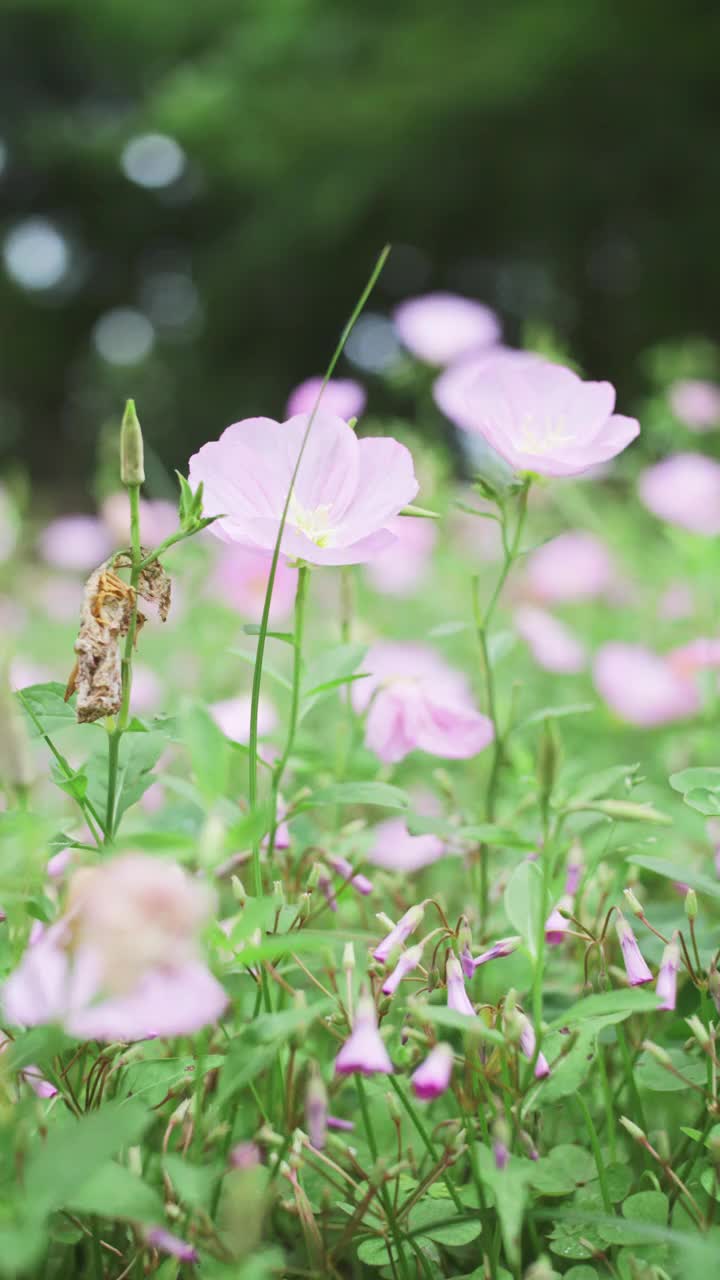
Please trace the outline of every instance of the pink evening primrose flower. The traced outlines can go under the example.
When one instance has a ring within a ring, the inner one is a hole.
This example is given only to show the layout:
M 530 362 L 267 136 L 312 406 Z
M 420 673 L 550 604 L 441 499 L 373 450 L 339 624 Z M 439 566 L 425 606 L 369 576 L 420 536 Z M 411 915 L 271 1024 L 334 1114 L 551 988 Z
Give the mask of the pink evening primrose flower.
M 368 1076 L 375 1074 L 393 1074 L 394 1068 L 378 1030 L 376 1012 L 373 1001 L 367 994 L 363 994 L 358 1001 L 356 1013 L 351 1034 L 342 1047 L 335 1060 L 335 1073 L 342 1075 L 357 1073 Z
M 585 382 L 569 369 L 541 360 L 525 358 L 511 362 L 501 356 L 485 366 L 473 387 L 471 413 L 462 425 L 479 434 L 514 470 L 558 477 L 578 475 L 600 463 L 608 461 L 627 447 L 640 434 L 637 420 L 614 414 L 615 392 L 610 383 Z
M 672 384 L 669 390 L 669 402 L 674 415 L 691 430 L 700 432 L 710 430 L 720 425 L 720 386 L 703 379 L 681 379 Z
M 449 953 L 447 957 L 446 968 L 447 998 L 448 1008 L 465 1015 L 475 1017 L 475 1010 L 467 994 L 465 987 L 465 981 L 461 964 L 453 954 Z
M 449 1086 L 451 1080 L 454 1058 L 453 1051 L 450 1045 L 440 1041 L 433 1048 L 421 1064 L 416 1068 L 411 1077 L 411 1086 L 416 1097 L 423 1101 L 430 1101 L 436 1098 L 446 1091 Z
M 673 1011 L 676 1006 L 677 973 L 680 967 L 680 949 L 677 941 L 678 933 L 675 931 L 670 942 L 664 949 L 656 983 L 656 993 L 660 1000 L 659 1009 L 666 1011 Z
M 362 665 L 371 674 L 352 686 L 352 701 L 355 711 L 361 713 L 368 710 L 365 739 L 366 744 L 384 763 L 396 763 L 416 749 L 444 758 L 470 758 L 488 746 L 494 736 L 492 722 L 475 708 L 466 678 L 450 667 L 431 649 L 411 644 L 379 643 L 371 648 Z
M 527 1015 L 518 1011 L 520 1027 L 520 1038 L 519 1042 L 521 1051 L 530 1063 L 535 1055 L 537 1042 L 535 1030 Z M 537 1057 L 534 1073 L 536 1079 L 546 1078 L 550 1073 L 550 1067 L 544 1054 L 540 1052 Z
M 688 643 L 669 652 L 667 656 L 668 661 L 675 671 L 684 676 L 691 676 L 696 672 L 720 667 L 720 638 L 706 638 L 700 637 Z
M 323 391 L 319 407 L 322 412 L 336 416 L 347 422 L 360 416 L 365 408 L 367 397 L 365 390 L 360 384 L 351 379 L 331 379 Z M 319 377 L 312 377 L 299 384 L 291 393 L 286 406 L 286 412 L 289 419 L 300 414 L 311 413 L 315 407 L 322 387 L 323 379 Z
M 652 974 L 642 955 L 633 931 L 631 927 L 622 914 L 618 910 L 615 920 L 615 925 L 621 948 L 629 986 L 642 985 L 652 981 Z
M 393 871 L 405 873 L 421 869 L 439 860 L 445 854 L 445 845 L 440 838 L 432 834 L 412 836 L 403 818 L 392 818 L 379 823 L 374 829 L 374 843 L 367 855 L 367 861 L 374 865 Z
M 616 575 L 610 554 L 601 540 L 592 534 L 577 530 L 569 530 L 548 541 L 531 553 L 527 560 L 525 580 L 531 594 L 540 603 L 555 604 L 587 601 L 604 595 L 612 585 Z
M 655 516 L 668 523 L 700 535 L 712 537 L 720 533 L 720 462 L 699 453 L 677 453 L 645 469 L 638 479 L 638 493 L 642 502 Z
M 405 347 L 420 360 L 432 365 L 446 365 L 473 350 L 492 346 L 500 339 L 500 325 L 496 314 L 488 307 L 471 299 L 449 292 L 436 292 L 410 299 L 400 304 L 393 313 L 393 322 L 398 336 Z
M 692 591 L 687 583 L 677 581 L 672 583 L 665 589 L 658 602 L 658 616 L 669 621 L 683 620 L 692 616 L 695 608 Z
M 469 355 L 455 361 L 436 379 L 433 388 L 433 397 L 439 409 L 454 425 L 470 433 L 475 432 L 477 419 L 475 408 L 476 397 L 487 371 L 497 368 L 501 363 L 511 371 L 542 363 L 542 358 L 532 353 L 498 347 Z
M 378 593 L 399 597 L 408 597 L 413 595 L 426 577 L 437 536 L 434 520 L 420 517 L 397 517 L 388 523 L 388 528 L 397 536 L 395 544 L 379 555 L 367 565 L 366 574 L 372 586 Z
M 582 643 L 568 626 L 548 612 L 533 605 L 524 605 L 515 610 L 514 619 L 517 632 L 527 645 L 536 663 L 542 668 L 556 674 L 577 674 L 585 668 L 587 661 L 586 651 Z
M 596 654 L 593 670 L 593 679 L 598 693 L 617 716 L 628 723 L 647 728 L 674 722 L 697 714 L 700 708 L 700 698 L 692 680 L 676 671 L 669 660 L 639 645 L 614 642 L 602 646 Z
M 145 545 L 155 547 L 177 531 L 179 526 L 177 503 L 159 499 L 155 500 L 140 499 L 140 523 L 142 540 Z M 99 510 L 116 548 L 130 543 L 130 508 L 126 492 L 118 491 L 104 500 Z
M 251 695 L 241 695 L 234 698 L 224 700 L 211 704 L 208 709 L 213 718 L 226 737 L 243 745 L 248 743 L 250 734 L 251 704 Z M 261 737 L 272 733 L 277 724 L 277 711 L 268 699 L 261 699 L 259 706 L 258 721 L 258 732 Z
M 49 523 L 42 532 L 39 539 L 39 548 L 42 558 L 55 568 L 72 571 L 87 572 L 101 564 L 113 551 L 113 541 L 102 521 L 96 516 L 77 514 L 57 518 Z
M 377 946 L 372 953 L 375 960 L 384 965 L 395 948 L 403 945 L 423 920 L 425 907 L 423 902 L 410 907 Z
M 212 894 L 175 864 L 138 854 L 125 854 L 95 867 L 79 869 L 72 878 L 66 914 L 29 945 L 19 965 L 2 987 L 1 1000 L 5 1015 L 15 1025 L 30 1026 L 56 1022 L 77 1038 L 127 1041 L 188 1034 L 217 1020 L 228 1002 L 223 989 L 203 963 L 196 939 L 212 907 Z
M 422 945 L 416 945 L 401 954 L 393 971 L 386 978 L 382 987 L 383 994 L 389 996 L 394 994 L 401 981 L 421 963 L 423 951 Z
M 238 545 L 222 545 L 210 582 L 214 596 L 252 622 L 259 622 L 262 614 L 272 558 L 271 552 Z M 292 613 L 297 584 L 297 570 L 292 568 L 282 556 L 278 561 L 274 585 L 269 619 L 274 622 L 284 620 Z
M 391 437 L 358 439 L 351 427 L 339 417 L 320 411 L 313 421 L 293 492 L 281 546 L 283 553 L 318 565 L 365 563 L 396 540 L 387 524 L 417 495 L 418 487 L 409 450 Z M 293 472 L 310 417 L 303 413 L 282 424 L 267 418 L 246 419 L 227 428 L 219 440 L 204 445 L 190 460 L 189 475 L 193 489 L 203 481 L 205 515 L 221 515 L 209 528 L 220 539 L 272 551 L 275 543 Z

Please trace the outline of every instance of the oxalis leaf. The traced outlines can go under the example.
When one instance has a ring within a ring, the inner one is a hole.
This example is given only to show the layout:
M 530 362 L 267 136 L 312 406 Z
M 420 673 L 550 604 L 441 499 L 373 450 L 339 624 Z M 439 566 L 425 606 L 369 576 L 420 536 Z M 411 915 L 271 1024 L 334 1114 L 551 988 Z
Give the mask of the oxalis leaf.
M 534 862 L 524 861 L 515 869 L 506 888 L 503 901 L 506 914 L 515 931 L 522 936 L 532 956 L 536 955 L 541 916 L 543 920 L 548 916 L 547 901 L 543 902 L 543 879 L 541 870 Z
M 697 891 L 720 901 L 720 882 L 716 881 L 696 870 L 691 865 L 642 854 L 630 854 L 626 860 L 637 866 L 669 879 L 689 886 Z
M 67 1119 L 50 1131 L 44 1142 L 39 1142 L 27 1161 L 24 1177 L 24 1186 L 27 1197 L 44 1213 L 63 1206 L 122 1146 L 136 1144 L 152 1119 L 152 1113 L 138 1102 L 108 1103 L 99 1110 L 76 1119 Z

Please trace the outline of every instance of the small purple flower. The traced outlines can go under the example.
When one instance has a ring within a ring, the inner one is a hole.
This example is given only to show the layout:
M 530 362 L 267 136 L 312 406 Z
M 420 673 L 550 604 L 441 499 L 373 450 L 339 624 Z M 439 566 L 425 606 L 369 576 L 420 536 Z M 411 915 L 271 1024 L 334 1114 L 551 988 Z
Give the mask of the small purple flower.
M 446 971 L 448 1008 L 472 1017 L 476 1016 L 475 1011 L 466 991 L 462 968 L 456 957 L 450 952 L 447 958 Z
M 310 1078 L 305 1095 L 305 1109 L 306 1125 L 311 1144 L 316 1150 L 322 1150 L 326 1143 L 327 1117 L 327 1092 L 320 1074 L 314 1071 Z
M 394 1069 L 378 1029 L 375 1006 L 372 1000 L 367 994 L 362 994 L 359 1000 L 351 1034 L 342 1047 L 335 1060 L 335 1073 L 344 1075 L 357 1072 L 369 1076 L 377 1073 L 392 1074 Z
M 469 944 L 467 942 L 462 949 L 460 955 L 460 963 L 465 978 L 469 980 L 473 977 L 475 966 L 475 962 L 472 956 Z
M 526 1015 L 518 1011 L 518 1015 L 520 1023 L 520 1050 L 531 1063 L 535 1055 L 537 1041 L 534 1028 Z M 550 1067 L 544 1055 L 541 1051 L 537 1057 L 534 1073 L 536 1079 L 542 1079 L 550 1074 Z
M 146 1232 L 145 1237 L 147 1244 L 184 1262 L 195 1263 L 199 1261 L 199 1257 L 194 1247 L 168 1231 L 162 1227 L 153 1227 Z
M 358 892 L 364 896 L 370 895 L 373 890 L 373 884 L 365 875 L 361 874 L 355 873 L 350 862 L 345 858 L 341 856 L 328 857 L 328 861 L 334 871 L 353 886 Z
M 494 959 L 507 957 L 515 951 L 522 941 L 521 936 L 511 936 L 499 940 L 486 951 L 477 957 L 473 958 L 469 954 L 461 956 L 463 971 L 466 977 L 472 977 L 476 968 Z
M 564 894 L 573 899 L 578 890 L 583 868 L 582 859 L 579 847 L 576 843 L 571 849 L 566 869 L 566 876 Z
M 326 900 L 331 911 L 336 912 L 338 910 L 335 892 L 331 879 L 326 873 L 321 872 L 318 878 L 318 885 Z
M 546 942 L 550 945 L 558 945 L 563 942 L 568 931 L 569 922 L 561 913 L 561 909 L 570 911 L 572 907 L 572 898 L 568 895 L 564 895 L 551 912 L 545 923 L 545 934 Z
M 372 954 L 379 963 L 386 963 L 389 956 L 395 947 L 402 946 L 422 921 L 424 914 L 424 902 L 410 907 L 386 936 L 378 945 Z
M 509 1159 L 509 1152 L 507 1147 L 503 1141 L 498 1139 L 493 1144 L 493 1153 L 496 1169 L 500 1171 L 504 1170 L 507 1166 Z
M 678 935 L 675 931 L 670 942 L 664 949 L 656 985 L 656 993 L 660 999 L 659 1010 L 673 1011 L 676 1006 L 677 975 L 680 965 L 680 951 L 677 939 Z
M 338 1117 L 328 1114 L 327 1119 L 327 1127 L 330 1129 L 342 1131 L 351 1132 L 354 1130 L 354 1123 L 346 1119 Z
M 253 1169 L 259 1165 L 261 1161 L 261 1153 L 259 1147 L 254 1143 L 250 1141 L 244 1141 L 235 1145 L 230 1152 L 229 1157 L 229 1163 L 232 1168 L 243 1170 Z
M 388 975 L 383 984 L 382 991 L 384 995 L 393 995 L 401 981 L 421 962 L 423 950 L 422 945 L 415 945 L 401 955 L 392 973 Z
M 430 1052 L 423 1062 L 416 1069 L 411 1078 L 412 1089 L 418 1099 L 428 1101 L 440 1096 L 448 1088 L 451 1079 L 453 1064 L 453 1050 L 447 1043 L 439 1042 Z
M 629 986 L 642 985 L 652 981 L 652 974 L 641 953 L 632 929 L 620 911 L 618 910 L 615 923 L 622 951 Z

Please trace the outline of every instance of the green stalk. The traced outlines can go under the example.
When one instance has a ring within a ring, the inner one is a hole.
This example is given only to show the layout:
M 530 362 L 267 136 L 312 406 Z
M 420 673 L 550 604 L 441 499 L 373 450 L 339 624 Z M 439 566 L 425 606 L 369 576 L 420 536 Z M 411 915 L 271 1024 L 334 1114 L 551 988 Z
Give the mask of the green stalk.
M 431 1157 L 438 1164 L 440 1158 L 427 1130 L 412 1104 L 394 1076 L 389 1076 L 388 1080 L 395 1093 Z M 443 1180 L 456 1207 L 461 1214 L 465 1214 L 465 1209 L 456 1191 L 448 1170 L 446 1169 L 443 1175 Z
M 130 585 L 134 593 L 128 629 L 121 664 L 121 705 L 116 723 L 109 737 L 107 805 L 105 823 L 105 844 L 111 843 L 114 836 L 118 762 L 120 743 L 128 722 L 132 681 L 132 668 L 133 652 L 137 627 L 137 598 L 136 591 L 141 570 L 142 557 L 140 543 L 140 484 L 132 484 L 127 486 L 130 506 L 131 550 L 131 564 Z
M 301 689 L 303 662 L 302 656 L 305 610 L 310 574 L 310 567 L 306 564 L 299 565 L 295 604 L 293 643 L 294 647 L 291 704 L 286 743 L 282 757 L 274 768 L 271 799 L 271 814 L 272 822 L 268 844 L 268 859 L 271 882 L 273 877 L 273 859 L 278 823 L 277 816 L 278 796 L 282 783 L 282 779 L 293 749 L 297 728 Z
M 386 1184 L 383 1180 L 379 1188 L 380 1195 L 398 1256 L 398 1261 L 403 1275 L 409 1280 L 410 1275 L 406 1257 L 404 1253 L 395 1215 Z M 355 1076 L 357 1091 L 369 1148 L 374 1165 L 378 1163 L 378 1147 L 370 1117 L 366 1093 L 362 1077 L 358 1072 Z
M 613 1217 L 614 1211 L 607 1181 L 606 1173 L 596 1129 L 588 1107 L 582 1095 L 579 1091 L 575 1096 L 575 1101 L 583 1116 L 587 1130 L 597 1169 L 601 1193 L 604 1207 L 607 1214 Z
M 17 690 L 17 696 L 32 721 L 67 779 L 73 778 L 75 772 L 44 729 L 41 722 L 25 698 L 22 690 Z M 73 796 L 82 812 L 88 828 L 99 847 L 101 843 L 99 832 L 102 828 L 102 820 L 89 800 Z

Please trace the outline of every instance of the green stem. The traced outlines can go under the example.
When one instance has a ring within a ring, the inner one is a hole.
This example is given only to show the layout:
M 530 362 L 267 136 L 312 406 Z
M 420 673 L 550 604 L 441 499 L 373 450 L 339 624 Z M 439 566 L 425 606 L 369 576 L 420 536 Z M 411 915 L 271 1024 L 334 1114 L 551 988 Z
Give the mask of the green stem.
M 302 656 L 305 610 L 310 574 L 310 567 L 302 563 L 299 567 L 295 603 L 293 643 L 294 647 L 291 704 L 286 743 L 282 756 L 274 769 L 272 786 L 271 805 L 272 822 L 268 844 L 268 859 L 271 882 L 273 875 L 272 866 L 278 823 L 278 797 L 284 773 L 292 753 L 297 729 L 301 690 L 303 660 Z M 258 895 L 262 893 L 262 879 L 258 880 L 256 867 L 255 870 L 255 891 Z
M 575 1101 L 583 1116 L 587 1130 L 597 1169 L 601 1193 L 604 1207 L 607 1214 L 613 1217 L 614 1211 L 607 1181 L 605 1168 L 596 1129 L 588 1107 L 582 1094 L 578 1092 L 575 1096 Z
M 105 825 L 105 844 L 111 843 L 115 833 L 115 820 L 117 781 L 120 742 L 128 723 L 132 681 L 132 668 L 133 652 L 137 627 L 137 598 L 136 591 L 141 571 L 142 559 L 140 539 L 140 485 L 128 485 L 128 494 L 130 506 L 131 562 L 130 585 L 133 595 L 130 618 L 121 664 L 121 704 L 117 720 L 109 738 L 107 803 Z
M 434 1162 L 439 1163 L 440 1158 L 427 1130 L 407 1096 L 397 1081 L 393 1076 L 389 1076 L 388 1080 L 395 1093 Z M 443 1180 L 452 1199 L 459 1213 L 464 1214 L 465 1209 L 456 1191 L 448 1170 L 446 1169 L 443 1175 Z
M 402 1246 L 400 1235 L 387 1187 L 384 1181 L 380 1184 L 379 1190 L 398 1257 L 398 1261 L 403 1275 L 409 1280 L 409 1268 Z M 378 1146 L 370 1118 L 366 1092 L 361 1074 L 356 1074 L 355 1079 L 357 1091 L 369 1148 L 374 1165 L 377 1166 L 378 1158 Z
M 597 1059 L 598 1071 L 604 1100 L 608 1147 L 611 1161 L 616 1161 L 616 1127 L 614 1103 L 607 1068 L 605 1046 L 598 1045 Z
M 39 732 L 43 740 L 51 752 L 66 778 L 71 779 L 74 775 L 74 771 L 66 759 L 60 752 L 44 729 L 41 722 L 23 695 L 23 690 L 18 690 L 17 695 L 25 710 Z M 97 812 L 89 800 L 73 796 L 80 808 L 93 838 L 99 846 L 101 842 L 100 836 L 96 827 L 102 830 L 102 822 Z
M 615 1028 L 616 1038 L 623 1064 L 623 1068 L 627 1084 L 629 1097 L 635 1110 L 635 1121 L 643 1131 L 647 1134 L 647 1124 L 645 1119 L 644 1110 L 635 1080 L 634 1067 L 623 1025 L 619 1022 Z

